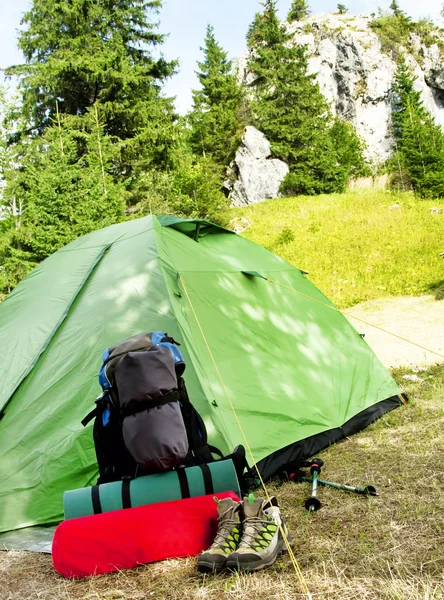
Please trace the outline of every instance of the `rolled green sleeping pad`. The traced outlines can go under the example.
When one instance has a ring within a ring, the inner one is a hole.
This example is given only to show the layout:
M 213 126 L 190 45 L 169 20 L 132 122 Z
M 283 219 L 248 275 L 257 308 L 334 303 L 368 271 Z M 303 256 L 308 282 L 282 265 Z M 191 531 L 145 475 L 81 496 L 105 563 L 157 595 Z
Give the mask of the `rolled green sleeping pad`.
M 231 491 L 240 496 L 241 492 L 235 468 L 232 460 L 228 459 L 203 465 L 186 468 L 145 476 L 130 480 L 118 481 L 70 491 L 64 492 L 64 514 L 66 520 L 106 512 L 162 502 L 170 501 L 222 492 Z

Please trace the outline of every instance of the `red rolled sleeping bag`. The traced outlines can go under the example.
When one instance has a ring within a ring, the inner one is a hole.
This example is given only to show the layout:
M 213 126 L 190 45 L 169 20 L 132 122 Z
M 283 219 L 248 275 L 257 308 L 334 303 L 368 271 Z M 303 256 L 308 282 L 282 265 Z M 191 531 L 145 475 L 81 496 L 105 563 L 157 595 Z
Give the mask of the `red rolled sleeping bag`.
M 212 544 L 216 533 L 218 510 L 214 497 L 221 499 L 229 497 L 236 501 L 240 500 L 233 492 L 227 492 L 211 495 L 160 503 L 67 520 L 61 523 L 56 529 L 52 548 L 53 566 L 64 577 L 80 578 L 91 575 L 97 575 L 136 567 L 143 564 L 169 559 L 196 556 Z

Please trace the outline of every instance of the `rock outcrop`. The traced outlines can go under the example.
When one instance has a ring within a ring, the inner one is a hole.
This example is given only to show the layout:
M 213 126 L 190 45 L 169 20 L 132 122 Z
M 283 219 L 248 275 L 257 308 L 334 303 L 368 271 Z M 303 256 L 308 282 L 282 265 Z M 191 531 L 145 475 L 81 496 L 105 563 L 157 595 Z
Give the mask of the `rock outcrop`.
M 268 158 L 271 153 L 270 144 L 265 135 L 253 127 L 247 126 L 242 142 L 230 167 L 229 179 L 225 183 L 225 188 L 228 192 L 229 198 L 233 206 L 240 206 L 262 202 L 270 198 L 275 198 L 279 196 L 279 187 L 289 170 L 288 165 L 281 160 Z
M 394 98 L 391 91 L 396 65 L 393 59 L 382 52 L 380 38 L 370 27 L 371 16 L 358 16 L 329 14 L 313 16 L 303 21 L 289 24 L 288 29 L 293 35 L 294 44 L 307 45 L 310 73 L 316 73 L 321 90 L 330 102 L 334 113 L 354 124 L 367 146 L 366 154 L 368 159 L 377 163 L 386 160 L 393 152 L 393 139 L 391 133 L 391 116 Z M 421 93 L 425 105 L 438 123 L 444 126 L 444 62 L 437 44 L 425 46 L 417 35 L 412 35 L 410 41 L 411 53 L 406 54 L 407 63 L 412 66 L 417 77 L 416 86 Z M 248 70 L 248 54 L 239 60 L 239 77 L 247 83 L 252 79 Z

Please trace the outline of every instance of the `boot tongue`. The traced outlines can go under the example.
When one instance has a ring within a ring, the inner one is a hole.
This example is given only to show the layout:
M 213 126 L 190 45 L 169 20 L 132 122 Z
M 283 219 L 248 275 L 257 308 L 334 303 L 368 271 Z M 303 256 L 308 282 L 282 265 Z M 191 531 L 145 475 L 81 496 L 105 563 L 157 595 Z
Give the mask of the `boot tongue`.
M 244 501 L 243 506 L 244 514 L 246 518 L 254 517 L 260 515 L 264 501 L 263 499 L 259 498 L 255 498 L 252 502 L 248 501 Z
M 234 511 L 239 507 L 239 503 L 232 500 L 232 498 L 226 498 L 218 502 L 218 517 L 220 518 L 225 514 L 229 515 L 229 518 L 234 518 Z
M 260 520 L 264 518 L 263 510 L 264 500 L 260 498 L 256 498 L 252 500 L 245 498 L 243 504 L 243 510 L 245 519 L 243 526 L 243 535 L 240 543 L 239 548 L 251 548 L 251 546 L 258 534 L 258 528 L 260 528 Z M 249 521 L 249 519 L 259 519 L 259 522 Z

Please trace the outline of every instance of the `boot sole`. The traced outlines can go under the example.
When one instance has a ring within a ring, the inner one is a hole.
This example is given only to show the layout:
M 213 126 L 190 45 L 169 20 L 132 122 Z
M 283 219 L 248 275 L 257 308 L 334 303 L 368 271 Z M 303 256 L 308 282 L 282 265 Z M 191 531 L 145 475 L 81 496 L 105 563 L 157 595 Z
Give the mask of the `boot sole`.
M 286 553 L 287 549 L 283 540 L 279 540 L 275 553 L 269 557 L 268 561 L 260 562 L 242 563 L 237 560 L 231 561 L 228 557 L 226 568 L 231 571 L 242 571 L 255 572 L 272 566 L 276 561 L 278 557 Z
M 222 564 L 216 564 L 211 562 L 201 561 L 199 562 L 198 563 L 197 568 L 198 572 L 203 573 L 213 573 L 211 574 L 219 573 L 225 570 L 226 566 L 226 563 Z

